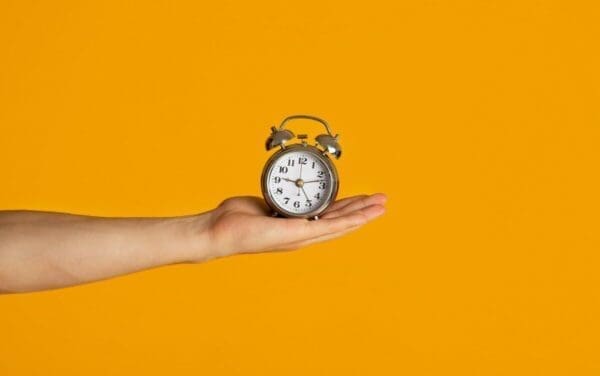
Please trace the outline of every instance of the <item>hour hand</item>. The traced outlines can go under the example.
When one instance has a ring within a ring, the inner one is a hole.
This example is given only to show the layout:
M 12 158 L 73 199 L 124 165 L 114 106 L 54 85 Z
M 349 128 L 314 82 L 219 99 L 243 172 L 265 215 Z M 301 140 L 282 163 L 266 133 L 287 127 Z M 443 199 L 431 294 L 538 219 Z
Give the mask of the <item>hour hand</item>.
M 318 179 L 316 180 L 304 181 L 304 184 L 309 183 L 320 182 L 326 180 L 324 179 Z
M 297 181 L 295 180 L 294 180 L 287 178 L 284 177 L 281 179 L 286 181 L 295 183 Z

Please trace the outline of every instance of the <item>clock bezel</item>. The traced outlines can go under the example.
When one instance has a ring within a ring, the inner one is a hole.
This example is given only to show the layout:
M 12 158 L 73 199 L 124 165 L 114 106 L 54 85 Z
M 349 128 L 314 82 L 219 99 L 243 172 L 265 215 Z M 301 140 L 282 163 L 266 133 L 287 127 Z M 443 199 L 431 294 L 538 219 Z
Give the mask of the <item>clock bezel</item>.
M 261 176 L 261 186 L 262 194 L 267 204 L 273 211 L 279 215 L 290 218 L 316 218 L 328 208 L 336 199 L 339 188 L 339 177 L 335 166 L 329 156 L 317 147 L 311 145 L 297 144 L 293 144 L 282 149 L 270 156 L 263 169 Z M 270 197 L 268 189 L 268 172 L 273 164 L 283 156 L 294 151 L 301 151 L 310 153 L 321 160 L 329 171 L 332 180 L 331 182 L 332 188 L 331 193 L 321 206 L 312 211 L 302 214 L 290 212 L 282 208 Z

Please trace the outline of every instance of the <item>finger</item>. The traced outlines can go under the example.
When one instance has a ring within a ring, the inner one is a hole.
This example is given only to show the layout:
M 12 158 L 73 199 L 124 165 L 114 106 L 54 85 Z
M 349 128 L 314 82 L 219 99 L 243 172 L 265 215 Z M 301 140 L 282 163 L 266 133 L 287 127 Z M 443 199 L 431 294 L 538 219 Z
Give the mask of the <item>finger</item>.
M 335 211 L 340 209 L 348 205 L 357 200 L 359 200 L 368 197 L 368 195 L 364 194 L 360 195 L 348 197 L 338 200 L 329 207 L 325 212 L 325 213 Z
M 261 246 L 249 247 L 258 250 L 279 250 L 283 248 L 287 245 L 312 239 L 331 234 L 337 233 L 357 226 L 361 226 L 367 222 L 381 215 L 385 210 L 384 206 L 376 204 L 375 207 L 358 207 L 353 211 L 346 210 L 342 213 L 338 212 L 335 217 L 330 218 L 324 217 L 316 221 L 309 221 L 305 219 L 296 218 L 276 219 L 269 219 L 269 224 L 264 226 L 266 231 L 260 239 Z M 342 200 L 348 205 L 360 200 L 368 195 L 361 195 Z
M 288 238 L 290 243 L 300 241 L 338 232 L 343 231 L 352 227 L 363 225 L 369 221 L 383 214 L 385 208 L 381 205 L 374 205 L 357 210 L 335 218 L 326 218 L 315 221 L 306 221 L 299 223 L 295 220 L 291 220 L 287 222 L 288 229 L 287 230 L 290 235 Z
M 381 215 L 385 212 L 385 208 L 380 205 L 373 205 L 334 219 L 322 219 L 315 221 L 308 221 L 305 219 L 293 219 L 277 220 L 278 225 L 265 226 L 269 233 L 265 233 L 259 245 L 247 247 L 250 249 L 249 253 L 269 251 L 276 251 L 296 249 L 317 242 L 335 238 L 360 227 L 369 221 L 374 219 Z
M 358 196 L 355 200 L 351 200 L 348 204 L 334 210 L 325 213 L 322 218 L 335 218 L 360 209 L 368 207 L 372 205 L 384 205 L 387 200 L 386 194 L 379 193 L 369 196 Z
M 331 234 L 329 234 L 306 240 L 292 243 L 286 245 L 279 250 L 285 251 L 290 250 L 294 250 L 306 247 L 313 244 L 327 241 L 335 239 L 341 237 L 362 227 L 363 226 L 355 226 L 343 231 Z
M 331 240 L 340 237 L 358 229 L 368 222 L 384 214 L 385 208 L 381 205 L 376 204 L 365 208 L 360 209 L 351 215 L 360 215 L 367 219 L 365 222 L 360 224 L 343 229 L 339 231 L 328 233 L 311 238 L 305 239 L 287 244 L 282 248 L 283 250 L 290 249 L 288 250 L 304 247 L 316 243 Z

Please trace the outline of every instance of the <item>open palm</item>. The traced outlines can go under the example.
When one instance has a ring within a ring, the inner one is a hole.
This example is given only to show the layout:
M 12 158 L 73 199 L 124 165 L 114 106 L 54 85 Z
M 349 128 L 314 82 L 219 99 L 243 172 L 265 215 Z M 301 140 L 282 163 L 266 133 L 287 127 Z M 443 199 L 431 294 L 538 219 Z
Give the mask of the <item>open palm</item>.
M 303 219 L 271 217 L 270 210 L 261 198 L 251 196 L 230 198 L 224 201 L 213 212 L 209 231 L 212 240 L 224 256 L 233 254 L 280 250 L 289 250 L 299 248 L 310 244 L 335 238 L 358 228 L 384 213 L 385 195 L 381 194 L 355 196 L 336 201 L 316 222 Z

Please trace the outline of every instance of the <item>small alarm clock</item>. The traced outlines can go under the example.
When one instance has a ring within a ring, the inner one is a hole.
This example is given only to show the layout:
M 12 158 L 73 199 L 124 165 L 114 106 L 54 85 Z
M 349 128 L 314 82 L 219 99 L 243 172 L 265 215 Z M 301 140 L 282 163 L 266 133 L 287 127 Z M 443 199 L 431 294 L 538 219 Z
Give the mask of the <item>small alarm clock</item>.
M 266 151 L 280 147 L 267 161 L 264 167 L 261 178 L 262 193 L 266 202 L 276 216 L 317 219 L 335 200 L 339 187 L 339 177 L 331 157 L 340 158 L 341 154 L 341 148 L 338 142 L 339 135 L 333 135 L 327 122 L 315 116 L 307 115 L 293 115 L 284 119 L 278 127 L 271 127 L 271 133 L 266 142 Z M 284 128 L 288 122 L 299 119 L 310 120 L 318 122 L 325 127 L 327 133 L 319 135 L 315 139 L 315 145 L 308 145 L 306 133 L 295 135 L 291 130 Z M 298 143 L 291 143 L 294 139 L 298 139 Z

